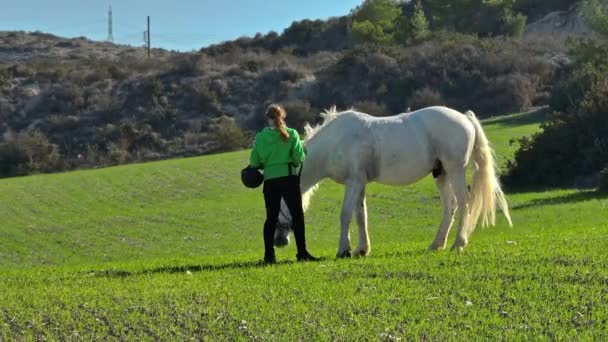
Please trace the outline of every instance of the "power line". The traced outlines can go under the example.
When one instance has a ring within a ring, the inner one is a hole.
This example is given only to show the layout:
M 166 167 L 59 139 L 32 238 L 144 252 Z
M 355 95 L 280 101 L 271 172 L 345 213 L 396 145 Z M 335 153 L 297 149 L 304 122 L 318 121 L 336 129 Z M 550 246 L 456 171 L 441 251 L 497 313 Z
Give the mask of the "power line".
M 160 33 L 156 33 L 155 36 L 159 35 L 162 36 L 170 36 L 189 37 L 210 37 L 219 36 L 216 34 L 202 34 L 194 33 L 174 32 L 162 32 Z
M 44 30 L 50 33 L 50 31 L 56 31 L 68 29 L 77 29 L 90 27 L 98 25 L 100 25 L 106 22 L 106 20 L 104 19 L 100 19 L 95 21 L 79 24 L 77 24 L 63 25 L 51 27 L 41 28 L 41 30 Z M 97 26 L 100 27 L 102 26 Z
M 116 27 L 123 29 L 123 30 L 136 31 L 140 32 L 141 30 L 145 28 L 146 27 L 137 27 L 134 25 L 133 25 L 118 21 L 114 21 L 113 24 Z

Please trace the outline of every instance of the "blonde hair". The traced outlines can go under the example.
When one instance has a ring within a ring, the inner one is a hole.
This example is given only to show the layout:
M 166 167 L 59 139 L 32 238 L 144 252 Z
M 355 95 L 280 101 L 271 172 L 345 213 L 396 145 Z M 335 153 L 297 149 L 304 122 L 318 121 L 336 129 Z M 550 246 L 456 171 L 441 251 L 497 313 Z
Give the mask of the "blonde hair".
M 280 105 L 276 104 L 271 104 L 268 108 L 266 112 L 266 117 L 271 119 L 274 123 L 276 127 L 279 131 L 284 142 L 289 140 L 289 135 L 285 121 L 286 116 L 286 112 L 284 108 Z

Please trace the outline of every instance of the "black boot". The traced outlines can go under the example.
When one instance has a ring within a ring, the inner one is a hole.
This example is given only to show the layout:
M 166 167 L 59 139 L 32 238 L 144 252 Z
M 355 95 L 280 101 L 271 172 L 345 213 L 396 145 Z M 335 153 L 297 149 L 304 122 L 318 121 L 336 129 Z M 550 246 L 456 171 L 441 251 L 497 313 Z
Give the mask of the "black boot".
M 298 252 L 298 254 L 296 256 L 298 261 L 302 262 L 309 261 L 319 261 L 320 259 L 311 255 L 307 250 L 302 251 L 304 252 Z
M 276 264 L 276 258 L 275 254 L 274 249 L 270 251 L 266 251 L 264 257 L 264 263 L 267 264 Z
M 298 261 L 317 261 L 320 259 L 311 255 L 307 250 L 306 246 L 306 242 L 304 228 L 304 223 L 302 218 L 301 217 L 299 221 L 294 219 L 294 235 L 296 242 L 298 252 L 296 256 Z

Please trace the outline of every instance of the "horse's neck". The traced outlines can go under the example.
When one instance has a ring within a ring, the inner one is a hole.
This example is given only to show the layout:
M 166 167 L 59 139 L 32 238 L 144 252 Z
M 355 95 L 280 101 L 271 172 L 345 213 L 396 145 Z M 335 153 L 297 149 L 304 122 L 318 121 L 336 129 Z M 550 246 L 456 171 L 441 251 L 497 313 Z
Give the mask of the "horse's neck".
M 311 198 L 317 189 L 318 188 L 318 184 L 321 179 L 316 173 L 314 168 L 305 167 L 302 173 L 300 182 L 300 186 L 302 193 L 302 202 L 303 210 L 307 212 L 310 202 Z
M 307 154 L 301 176 L 300 182 L 300 186 L 302 194 L 302 202 L 304 211 L 306 211 L 310 203 L 310 199 L 317 189 L 318 188 L 318 184 L 325 176 L 325 171 L 324 158 L 319 158 L 320 156 L 317 150 L 313 147 Z

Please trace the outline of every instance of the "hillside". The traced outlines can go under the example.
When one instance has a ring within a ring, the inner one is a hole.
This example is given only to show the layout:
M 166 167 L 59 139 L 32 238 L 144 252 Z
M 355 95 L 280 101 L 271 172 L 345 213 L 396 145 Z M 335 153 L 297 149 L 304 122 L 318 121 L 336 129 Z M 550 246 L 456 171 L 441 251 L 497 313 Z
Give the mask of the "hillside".
M 153 49 L 152 58 L 148 60 L 144 49 L 90 41 L 83 38 L 67 39 L 43 33 L 0 32 L 0 177 L 104 166 L 234 150 L 246 147 L 251 143 L 250 130 L 257 130 L 263 123 L 261 113 L 270 102 L 282 102 L 289 112 L 288 124 L 298 129 L 324 109 L 334 105 L 343 108 L 354 106 L 373 115 L 387 115 L 434 104 L 443 104 L 463 111 L 470 108 L 483 117 L 499 115 L 547 104 L 549 93 L 561 68 L 568 64 L 564 32 L 545 32 L 534 24 L 527 26 L 535 33 L 512 39 L 480 32 L 439 30 L 427 40 L 409 44 L 384 46 L 354 45 L 351 35 L 352 15 L 339 18 L 295 22 L 281 33 L 259 34 L 208 47 L 194 53 L 182 53 Z M 569 10 L 568 1 L 532 6 L 523 1 L 515 9 L 538 21 L 555 10 Z M 405 16 L 411 11 L 407 2 L 402 10 Z

